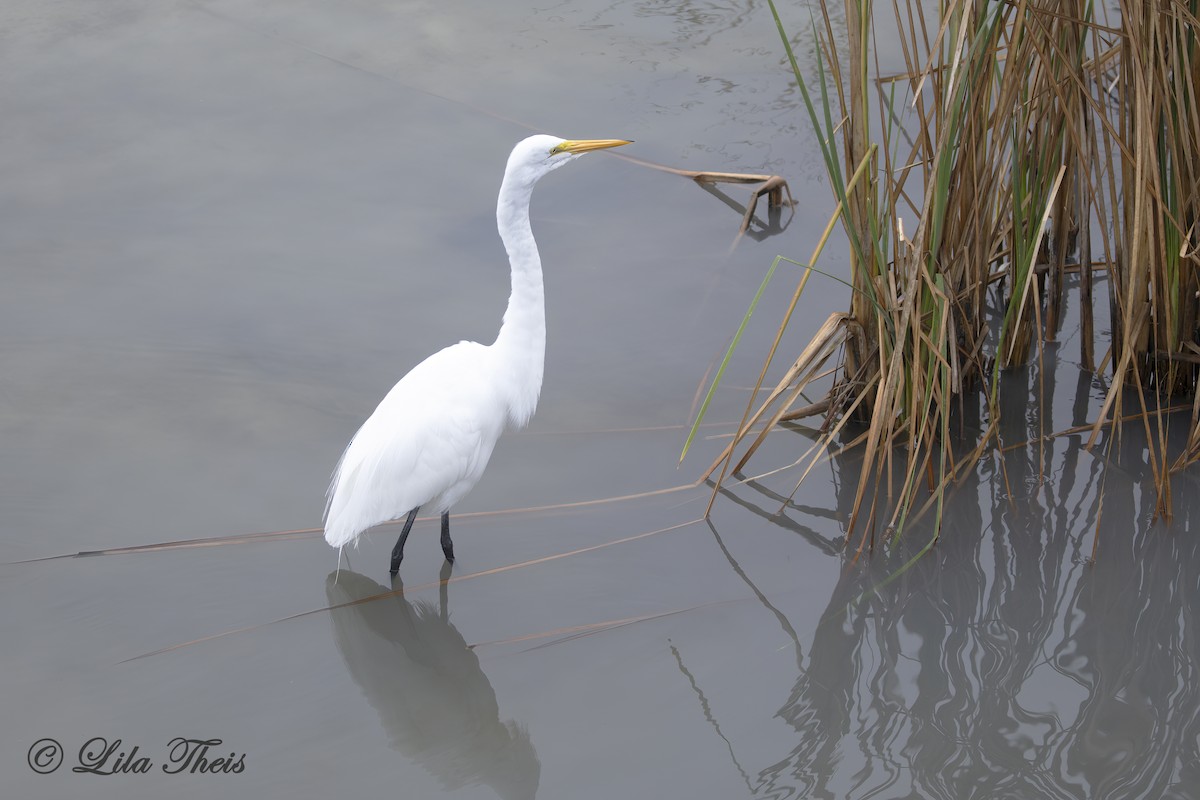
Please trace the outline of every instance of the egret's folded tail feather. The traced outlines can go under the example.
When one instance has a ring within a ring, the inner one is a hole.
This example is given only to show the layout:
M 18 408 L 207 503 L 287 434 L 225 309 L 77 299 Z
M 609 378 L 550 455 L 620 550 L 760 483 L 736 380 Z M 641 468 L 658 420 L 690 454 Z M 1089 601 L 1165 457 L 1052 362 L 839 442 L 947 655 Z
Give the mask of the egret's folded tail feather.
M 331 476 L 331 480 L 326 495 L 327 500 L 323 517 L 325 521 L 329 520 L 332 507 L 341 477 L 341 473 L 351 446 L 354 444 L 353 438 L 340 457 Z
M 358 538 L 358 532 L 348 530 L 346 526 L 331 525 L 327 525 L 325 531 L 325 538 L 328 544 L 339 549 L 350 544 L 354 544 L 357 548 Z
M 339 548 L 356 540 L 362 529 L 355 529 L 347 514 L 347 500 L 352 494 L 351 485 L 354 481 L 357 468 L 344 477 L 341 472 L 346 465 L 346 456 L 349 451 L 349 446 L 334 471 L 328 491 L 324 517 L 325 539 L 331 546 Z

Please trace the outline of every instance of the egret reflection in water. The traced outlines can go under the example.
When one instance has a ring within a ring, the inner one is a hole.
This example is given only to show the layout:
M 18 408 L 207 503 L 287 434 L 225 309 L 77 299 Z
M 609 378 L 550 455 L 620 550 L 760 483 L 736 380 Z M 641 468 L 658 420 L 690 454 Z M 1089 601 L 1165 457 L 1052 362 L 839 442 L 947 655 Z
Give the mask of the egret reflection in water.
M 512 721 L 501 721 L 495 691 L 480 666 L 478 658 L 449 619 L 444 581 L 439 604 L 409 600 L 393 591 L 403 588 L 398 580 L 393 590 L 357 573 L 344 569 L 329 574 L 326 584 L 335 641 L 355 682 L 378 712 L 392 747 L 428 771 L 450 792 L 472 784 L 487 784 L 504 800 L 534 799 L 540 779 L 540 764 L 526 728 Z

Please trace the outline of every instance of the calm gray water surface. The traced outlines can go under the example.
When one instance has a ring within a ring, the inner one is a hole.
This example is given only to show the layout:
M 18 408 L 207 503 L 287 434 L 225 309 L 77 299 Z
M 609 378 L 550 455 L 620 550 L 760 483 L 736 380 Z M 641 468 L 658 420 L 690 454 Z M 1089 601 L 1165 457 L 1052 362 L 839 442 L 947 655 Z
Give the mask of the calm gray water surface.
M 751 797 L 1198 797 L 1196 479 L 1177 478 L 1174 525 L 1152 525 L 1153 499 L 1134 433 L 1108 469 L 1073 436 L 987 460 L 953 496 L 941 544 L 898 578 L 889 579 L 930 534 L 919 525 L 896 554 L 851 563 L 840 548 L 857 475 L 853 455 L 816 470 L 785 507 L 795 470 L 734 488 L 702 523 L 705 488 L 534 512 L 487 513 L 615 498 L 689 484 L 723 444 L 721 424 L 675 467 L 699 382 L 724 348 L 775 254 L 806 258 L 832 207 L 814 145 L 787 79 L 768 10 L 759 3 L 583 2 L 551 6 L 477 3 L 8 0 L 0 9 L 0 244 L 6 285 L 0 295 L 0 637 L 0 772 L 12 797 Z M 430 351 L 463 338 L 491 341 L 507 294 L 507 270 L 491 216 L 503 161 L 527 126 L 573 137 L 632 137 L 629 155 L 685 168 L 781 173 L 800 203 L 785 233 L 732 246 L 739 216 L 687 181 L 606 156 L 589 157 L 538 186 L 533 221 L 546 265 L 549 344 L 542 404 L 529 430 L 505 439 L 455 525 L 459 561 L 446 573 L 432 522 L 419 523 L 397 586 L 385 571 L 394 528 L 383 528 L 342 565 L 316 533 L 328 476 L 345 442 L 395 380 Z M 1075 374 L 1076 341 L 1068 335 L 1043 374 L 1015 373 L 1005 387 L 1021 408 L 1004 421 L 1006 444 L 1084 421 L 1104 388 Z M 784 268 L 755 318 L 708 419 L 736 420 L 796 276 Z M 840 284 L 818 278 L 804 297 L 790 348 L 848 301 Z M 241 772 L 167 774 L 174 739 L 223 740 L 206 754 Z M 112 555 L 12 563 L 83 551 L 292 530 L 298 534 Z M 773 435 L 759 462 L 764 470 L 794 461 L 810 439 L 798 431 Z M 31 745 L 52 737 L 66 757 L 51 775 L 29 768 Z M 72 773 L 103 749 L 148 773 Z M 1039 419 L 1031 398 L 1041 387 L 1051 418 Z M 831 250 L 824 267 L 841 274 L 845 259 Z M 808 11 L 790 9 L 801 42 Z M 1098 531 L 1101 560 L 1087 564 Z

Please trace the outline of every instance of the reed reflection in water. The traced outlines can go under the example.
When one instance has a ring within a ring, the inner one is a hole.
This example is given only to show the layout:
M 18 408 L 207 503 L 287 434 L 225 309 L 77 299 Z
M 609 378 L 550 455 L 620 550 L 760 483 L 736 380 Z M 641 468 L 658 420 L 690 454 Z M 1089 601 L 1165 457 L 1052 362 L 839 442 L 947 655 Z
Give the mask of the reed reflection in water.
M 1155 495 L 1138 432 L 1127 428 L 1109 466 L 1102 465 L 1104 449 L 1084 450 L 1085 436 L 1067 436 L 993 456 L 963 481 L 948 506 L 939 544 L 897 576 L 899 570 L 930 537 L 929 525 L 911 527 L 898 553 L 876 553 L 845 567 L 808 646 L 779 609 L 755 591 L 794 645 L 799 676 L 776 715 L 796 732 L 792 749 L 747 781 L 754 797 L 1089 798 L 1197 798 L 1200 794 L 1200 641 L 1196 625 L 1200 598 L 1200 539 L 1190 530 L 1198 495 L 1193 477 L 1177 476 L 1175 515 L 1170 527 L 1153 521 Z M 1006 410 L 1006 444 L 1033 438 L 1040 430 L 1036 394 L 1054 395 L 1053 375 L 1040 382 L 1017 375 L 1005 385 L 1014 396 Z M 842 512 L 849 512 L 858 478 L 853 458 L 838 461 Z M 1081 377 L 1067 414 L 1087 420 L 1089 380 Z M 1105 483 L 1098 561 L 1090 563 L 1101 483 Z M 719 546 L 743 580 L 752 580 L 713 528 Z M 747 483 L 766 498 L 765 514 L 780 507 L 767 488 Z M 743 490 L 742 507 L 758 507 Z
M 445 573 L 438 605 L 419 600 L 411 602 L 395 591 L 404 589 L 399 579 L 391 589 L 344 568 L 327 576 L 326 584 L 335 641 L 355 682 L 378 712 L 392 747 L 428 771 L 450 792 L 472 784 L 486 784 L 505 800 L 533 800 L 540 780 L 540 764 L 527 730 L 513 721 L 501 721 L 495 693 L 475 654 L 449 619 Z

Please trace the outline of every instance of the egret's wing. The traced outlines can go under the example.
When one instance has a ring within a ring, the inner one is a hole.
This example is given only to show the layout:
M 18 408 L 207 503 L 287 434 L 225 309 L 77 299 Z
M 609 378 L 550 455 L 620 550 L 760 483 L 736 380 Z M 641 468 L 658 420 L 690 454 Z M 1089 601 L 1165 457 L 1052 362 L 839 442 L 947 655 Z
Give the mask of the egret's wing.
M 464 341 L 430 356 L 396 384 L 360 429 L 343 454 L 330 487 L 325 530 L 327 542 L 336 547 L 347 543 L 368 527 L 400 517 L 437 496 L 479 468 L 480 455 L 486 460 L 502 423 L 485 380 L 487 347 Z

